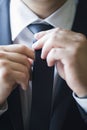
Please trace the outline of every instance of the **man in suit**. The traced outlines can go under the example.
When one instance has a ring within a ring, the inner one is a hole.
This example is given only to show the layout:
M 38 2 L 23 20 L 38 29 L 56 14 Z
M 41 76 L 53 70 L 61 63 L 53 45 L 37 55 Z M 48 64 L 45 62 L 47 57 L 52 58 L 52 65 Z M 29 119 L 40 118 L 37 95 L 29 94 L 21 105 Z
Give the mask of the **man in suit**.
M 37 123 L 37 119 L 34 123 L 33 121 L 33 128 L 29 130 L 72 130 L 87 130 L 87 104 L 86 106 L 87 99 L 87 78 L 86 80 L 87 74 L 87 62 L 86 58 L 87 54 L 87 38 L 86 40 L 87 30 L 86 8 L 87 0 L 80 1 L 74 0 L 30 0 L 1 0 L 0 3 L 0 45 L 1 43 L 0 50 L 0 130 L 28 130 L 31 125 L 31 119 L 30 115 L 31 111 L 31 81 L 30 79 L 31 75 L 30 71 L 32 66 L 32 60 L 34 60 L 34 52 L 31 48 L 32 38 L 33 40 L 33 34 L 27 28 L 28 24 L 44 22 L 51 24 L 55 28 L 49 31 L 45 31 L 35 35 L 35 37 L 38 41 L 33 45 L 33 49 L 37 50 L 42 48 L 41 59 L 47 59 L 48 66 L 56 65 L 56 70 L 54 78 L 53 95 L 52 105 L 50 119 L 48 124 L 44 124 L 45 120 L 42 116 L 42 123 L 45 125 L 39 124 L 39 127 L 34 127 Z

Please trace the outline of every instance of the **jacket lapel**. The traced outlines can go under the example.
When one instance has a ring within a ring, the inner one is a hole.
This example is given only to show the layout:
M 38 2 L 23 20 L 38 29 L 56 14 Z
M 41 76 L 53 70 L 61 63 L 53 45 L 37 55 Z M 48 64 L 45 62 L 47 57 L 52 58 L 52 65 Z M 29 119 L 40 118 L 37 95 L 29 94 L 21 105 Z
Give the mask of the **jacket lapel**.
M 87 12 L 86 14 L 87 10 L 87 0 L 81 1 L 83 0 L 79 0 L 79 1 L 77 9 L 75 18 L 72 29 L 74 31 L 85 34 L 87 37 Z
M 61 130 L 63 123 L 67 114 L 67 110 L 69 109 L 71 100 L 72 100 L 71 91 L 67 86 L 66 82 L 62 79 L 59 77 L 58 78 L 58 79 L 56 83 L 56 88 L 54 100 L 53 109 L 51 117 L 50 130 Z
M 23 125 L 22 115 L 21 108 L 20 96 L 19 91 L 19 87 L 18 89 L 19 85 L 11 94 L 8 99 L 8 108 L 9 106 L 8 111 L 10 118 L 10 120 L 14 129 L 15 130 L 24 130 Z

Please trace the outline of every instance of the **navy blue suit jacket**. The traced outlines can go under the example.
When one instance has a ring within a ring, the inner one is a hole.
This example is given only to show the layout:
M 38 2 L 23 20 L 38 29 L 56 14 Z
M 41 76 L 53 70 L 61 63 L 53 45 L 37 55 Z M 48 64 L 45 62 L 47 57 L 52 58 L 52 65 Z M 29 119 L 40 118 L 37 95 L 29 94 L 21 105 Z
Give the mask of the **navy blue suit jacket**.
M 60 78 L 59 77 L 57 84 L 55 96 L 53 105 L 52 112 L 50 120 L 49 126 L 49 130 L 85 130 L 87 129 L 87 126 L 82 117 L 85 117 L 87 120 L 86 114 L 83 114 L 84 116 L 81 115 L 80 107 L 77 105 L 75 101 L 72 97 L 72 93 L 71 91 L 64 80 Z M 8 98 L 8 110 L 1 116 L 0 117 L 0 130 L 24 130 L 23 125 L 23 123 L 21 111 L 20 98 L 18 89 L 15 89 Z M 10 26 L 9 11 L 9 6 L 10 0 L 0 0 L 0 44 L 3 45 L 7 45 L 12 43 L 11 36 Z M 87 0 L 79 0 L 79 4 L 77 9 L 76 16 L 74 21 L 72 30 L 75 31 L 80 32 L 86 35 L 87 35 Z M 42 125 L 40 123 L 40 130 L 42 130 L 44 130 Z M 36 128 L 35 130 L 39 130 L 39 129 Z M 44 129 L 47 130 L 48 130 L 48 129 Z

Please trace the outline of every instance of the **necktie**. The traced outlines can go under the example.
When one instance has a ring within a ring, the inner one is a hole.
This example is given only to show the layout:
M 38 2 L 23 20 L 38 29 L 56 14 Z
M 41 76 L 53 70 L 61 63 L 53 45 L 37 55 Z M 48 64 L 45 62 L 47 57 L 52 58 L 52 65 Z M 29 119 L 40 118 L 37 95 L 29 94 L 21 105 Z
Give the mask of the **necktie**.
M 51 107 L 51 98 L 52 94 L 53 80 L 53 75 L 54 67 L 48 67 L 47 64 L 46 60 L 43 60 L 39 57 L 41 57 L 41 50 L 37 50 L 36 52 L 35 50 L 35 60 L 33 66 L 32 83 L 32 100 L 31 109 L 30 126 L 30 130 L 48 130 L 49 126 L 50 117 Z M 32 24 L 27 27 L 32 31 L 33 35 L 34 34 L 41 31 L 48 30 L 52 28 L 54 28 L 50 25 L 44 24 L 40 23 L 42 24 Z

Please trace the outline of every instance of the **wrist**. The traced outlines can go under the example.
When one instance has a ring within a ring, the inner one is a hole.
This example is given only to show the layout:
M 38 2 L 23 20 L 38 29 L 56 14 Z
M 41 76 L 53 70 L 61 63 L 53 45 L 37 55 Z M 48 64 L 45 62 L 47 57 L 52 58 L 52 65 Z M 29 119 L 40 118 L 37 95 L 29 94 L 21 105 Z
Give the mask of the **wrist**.
M 87 97 L 78 97 L 73 91 L 73 96 L 75 100 L 83 110 L 87 113 Z
M 74 92 L 77 97 L 80 98 L 87 98 L 87 90 L 83 89 L 80 90 L 80 89 L 76 92 Z
M 76 97 L 82 99 L 87 98 L 87 94 L 85 95 L 86 94 L 82 95 L 78 95 L 75 93 L 74 93 Z

